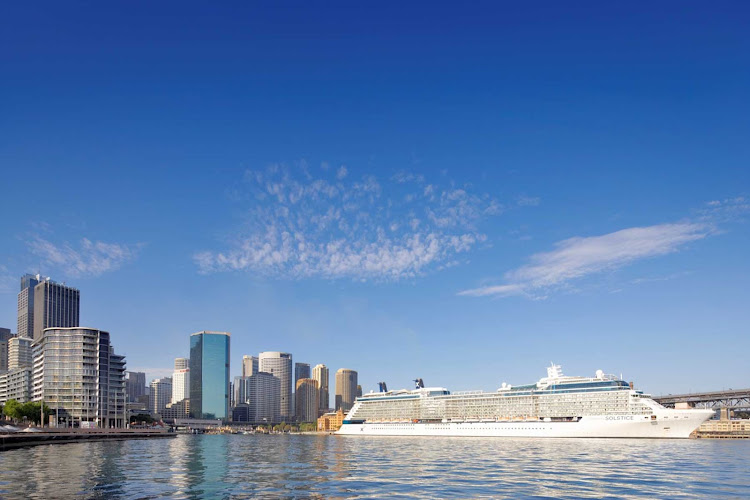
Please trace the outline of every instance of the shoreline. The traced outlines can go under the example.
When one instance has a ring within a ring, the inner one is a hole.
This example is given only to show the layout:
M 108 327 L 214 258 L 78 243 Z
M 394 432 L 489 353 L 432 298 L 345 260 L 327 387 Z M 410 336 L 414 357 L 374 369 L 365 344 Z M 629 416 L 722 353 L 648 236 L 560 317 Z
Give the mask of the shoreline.
M 121 430 L 117 431 L 93 432 L 89 431 L 24 433 L 22 432 L 10 434 L 0 434 L 0 452 L 3 451 L 26 447 L 50 444 L 62 444 L 89 441 L 120 440 L 135 439 L 170 438 L 174 438 L 177 434 L 173 432 L 172 433 L 160 431 L 136 431 Z

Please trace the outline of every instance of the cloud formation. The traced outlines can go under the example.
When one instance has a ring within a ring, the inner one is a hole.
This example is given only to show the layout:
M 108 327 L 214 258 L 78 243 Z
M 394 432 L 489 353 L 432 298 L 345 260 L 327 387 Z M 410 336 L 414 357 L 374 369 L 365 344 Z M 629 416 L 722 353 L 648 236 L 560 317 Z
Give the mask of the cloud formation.
M 79 245 L 75 247 L 67 242 L 57 245 L 36 235 L 28 243 L 31 252 L 43 259 L 45 264 L 58 268 L 64 273 L 72 277 L 93 276 L 99 276 L 104 273 L 118 269 L 127 262 L 135 258 L 142 245 L 127 245 L 115 243 L 107 243 L 99 241 L 92 241 L 86 238 L 82 239 Z
M 564 286 L 570 281 L 603 271 L 617 269 L 638 260 L 674 252 L 686 244 L 707 237 L 713 230 L 709 224 L 703 223 L 686 222 L 630 228 L 599 236 L 570 238 L 556 243 L 554 250 L 531 255 L 529 263 L 505 274 L 506 283 L 466 290 L 458 293 L 464 296 L 491 296 L 505 297 L 515 295 L 521 295 L 533 298 L 542 298 L 550 291 Z
M 367 175 L 357 179 L 343 166 L 319 178 L 312 177 L 305 168 L 301 174 L 285 166 L 276 165 L 262 171 L 247 171 L 244 177 L 250 205 L 245 224 L 224 250 L 208 250 L 196 253 L 194 259 L 201 273 L 241 270 L 297 279 L 311 277 L 390 281 L 417 276 L 431 269 L 440 269 L 454 265 L 457 255 L 466 253 L 487 239 L 479 228 L 481 221 L 504 211 L 501 204 L 489 196 L 473 193 L 466 187 L 443 187 L 427 183 L 422 176 L 402 173 L 386 180 Z
M 15 280 L 11 275 L 9 271 L 6 266 L 0 264 L 0 293 L 8 293 L 14 290 Z

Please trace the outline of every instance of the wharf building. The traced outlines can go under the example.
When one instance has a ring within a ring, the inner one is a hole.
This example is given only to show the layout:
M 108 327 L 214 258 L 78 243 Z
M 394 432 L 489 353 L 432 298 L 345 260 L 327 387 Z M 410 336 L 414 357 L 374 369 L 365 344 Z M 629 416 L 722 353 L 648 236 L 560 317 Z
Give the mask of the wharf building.
M 226 332 L 200 331 L 190 336 L 189 380 L 190 418 L 197 419 L 213 419 L 228 420 L 230 416 L 230 334 Z
M 334 432 L 339 430 L 343 423 L 345 415 L 342 409 L 339 409 L 335 412 L 324 413 L 317 421 L 317 427 L 318 431 L 330 432 Z
M 259 360 L 257 356 L 244 355 L 242 362 L 242 377 L 248 377 L 257 374 L 259 371 Z
M 280 408 L 282 420 L 288 422 L 293 420 L 294 416 L 293 395 L 292 362 L 292 354 L 283 352 L 270 351 L 268 352 L 261 352 L 259 356 L 259 371 L 271 374 L 280 380 Z
M 234 385 L 235 397 L 235 405 L 232 412 L 232 421 L 237 422 L 246 422 L 254 424 L 276 424 L 282 422 L 280 399 L 281 389 L 281 382 L 279 378 L 269 373 L 259 372 L 249 377 L 236 377 Z
M 295 391 L 296 415 L 298 422 L 316 422 L 318 417 L 320 400 L 320 394 L 317 381 L 311 378 L 302 378 L 297 381 Z
M 145 372 L 138 372 L 126 371 L 126 387 L 128 402 L 134 403 L 138 401 L 140 397 L 146 395 L 146 376 Z
M 335 406 L 337 410 L 342 409 L 346 414 L 352 407 L 357 395 L 358 375 L 356 371 L 350 369 L 342 368 L 335 373 Z
M 153 415 L 162 415 L 167 405 L 171 403 L 173 386 L 172 379 L 168 377 L 164 377 L 152 380 L 150 384 L 149 401 L 149 412 Z
M 322 415 L 328 411 L 330 402 L 329 399 L 329 371 L 325 364 L 317 364 L 312 371 L 312 378 L 318 382 L 320 398 L 319 409 L 319 416 Z
M 92 328 L 76 327 L 72 328 L 47 328 L 33 344 L 33 400 L 46 404 L 53 412 L 51 420 L 62 426 L 77 425 L 84 427 L 124 427 L 126 421 L 125 356 L 115 354 L 108 332 Z

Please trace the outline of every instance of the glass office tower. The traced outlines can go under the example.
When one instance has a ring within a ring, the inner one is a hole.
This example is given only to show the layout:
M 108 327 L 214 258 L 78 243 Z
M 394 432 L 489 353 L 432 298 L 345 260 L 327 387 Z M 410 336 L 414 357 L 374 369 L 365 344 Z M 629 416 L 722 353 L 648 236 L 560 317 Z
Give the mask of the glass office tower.
M 198 419 L 217 419 L 228 420 L 229 416 L 230 384 L 229 370 L 230 358 L 230 334 L 226 332 L 203 331 L 192 334 L 190 340 L 189 382 L 190 386 L 190 417 Z

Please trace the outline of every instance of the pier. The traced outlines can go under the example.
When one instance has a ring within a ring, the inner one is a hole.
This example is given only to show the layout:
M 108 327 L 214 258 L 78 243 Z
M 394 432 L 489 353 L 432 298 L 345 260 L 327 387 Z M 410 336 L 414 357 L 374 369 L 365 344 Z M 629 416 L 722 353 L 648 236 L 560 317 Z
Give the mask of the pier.
M 40 432 L 19 432 L 0 434 L 0 451 L 24 447 L 51 444 L 59 444 L 90 441 L 164 438 L 172 438 L 177 435 L 173 432 L 168 432 L 164 430 L 138 429 L 62 429 L 45 429 Z

